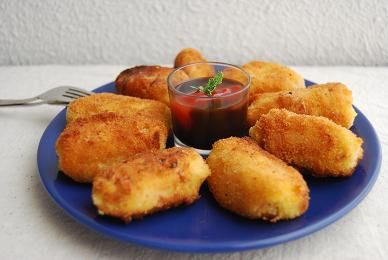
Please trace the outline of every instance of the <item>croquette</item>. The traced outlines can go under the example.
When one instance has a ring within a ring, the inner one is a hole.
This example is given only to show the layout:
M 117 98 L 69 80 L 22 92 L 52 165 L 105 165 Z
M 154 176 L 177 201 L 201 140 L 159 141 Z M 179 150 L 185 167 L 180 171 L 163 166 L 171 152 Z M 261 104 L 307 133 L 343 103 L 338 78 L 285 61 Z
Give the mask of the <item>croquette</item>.
M 247 137 L 243 138 L 231 137 L 230 138 L 219 140 L 213 144 L 213 148 L 207 160 L 212 173 L 208 180 L 209 188 L 215 199 L 222 207 L 246 218 L 267 220 L 273 222 L 295 218 L 301 215 L 307 210 L 309 203 L 309 190 L 301 174 L 295 169 L 269 153 L 260 148 L 253 140 Z
M 117 217 L 127 222 L 137 218 L 183 204 L 187 205 L 192 203 L 199 198 L 199 190 L 201 185 L 210 174 L 210 170 L 202 157 L 192 149 L 176 147 L 159 151 L 155 151 L 147 152 L 136 155 L 122 163 L 116 165 L 97 175 L 93 181 L 93 185 L 92 194 L 93 202 L 101 215 L 107 215 Z
M 138 115 L 148 117 L 163 122 L 169 130 L 171 123 L 171 113 L 169 107 L 162 103 L 154 100 L 144 99 L 109 93 L 98 93 L 90 96 L 79 98 L 70 103 L 67 108 L 66 118 L 68 123 L 80 118 L 84 118 L 101 113 L 111 112 L 120 115 L 129 117 Z
M 326 84 L 316 85 L 312 87 L 285 91 L 259 94 L 253 97 L 253 101 L 248 108 L 248 124 L 252 127 L 262 115 L 267 113 L 274 108 L 284 108 L 295 113 L 327 117 L 336 123 L 344 127 L 349 128 L 353 125 L 354 120 L 357 114 L 353 108 L 352 103 L 353 102 L 352 93 L 344 84 L 338 83 L 328 83 Z
M 207 62 L 207 61 L 201 53 L 197 50 L 193 48 L 186 48 L 184 49 L 183 49 L 176 55 L 174 63 L 174 67 L 176 68 L 185 65 L 198 62 Z M 189 78 L 212 77 L 216 74 L 215 73 L 214 68 L 210 65 L 202 64 L 195 66 L 190 66 L 182 69 L 184 70 L 189 77 Z
M 290 164 L 310 170 L 312 175 L 320 177 L 334 177 L 351 176 L 363 155 L 362 145 L 363 141 L 347 128 L 343 127 L 324 117 L 297 114 L 284 109 L 272 109 L 267 114 L 263 115 L 249 131 L 250 136 L 258 142 L 264 149 Z
M 57 140 L 56 145 L 56 151 L 59 158 L 59 169 L 66 175 L 78 182 L 90 183 L 95 175 L 99 172 L 138 153 L 148 151 L 154 149 L 164 149 L 166 145 L 167 133 L 167 129 L 164 124 L 156 120 L 141 116 L 126 117 L 111 113 L 104 113 L 85 118 L 78 119 L 68 124 Z
M 164 67 L 155 65 L 153 66 L 138 66 L 124 70 L 118 76 L 115 81 L 116 88 L 119 93 L 123 95 L 131 96 L 150 99 L 157 100 L 166 104 L 169 105 L 169 99 L 167 79 L 169 75 L 174 69 L 172 68 Z M 189 78 L 187 74 L 184 71 L 180 71 L 175 74 L 175 80 L 183 81 Z

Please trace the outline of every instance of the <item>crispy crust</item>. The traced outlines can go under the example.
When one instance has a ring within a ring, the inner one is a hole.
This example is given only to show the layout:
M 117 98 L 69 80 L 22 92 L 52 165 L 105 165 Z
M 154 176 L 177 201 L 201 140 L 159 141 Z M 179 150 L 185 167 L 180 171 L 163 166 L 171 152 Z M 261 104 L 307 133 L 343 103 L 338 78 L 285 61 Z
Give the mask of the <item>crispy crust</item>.
M 284 108 L 295 113 L 313 115 L 326 117 L 332 120 L 336 123 L 349 129 L 353 124 L 356 115 L 356 113 L 352 106 L 353 99 L 352 96 L 352 92 L 344 85 L 340 83 L 326 83 L 328 84 L 315 85 L 314 87 L 277 92 L 258 94 L 252 97 L 253 102 L 250 105 L 248 109 L 248 122 L 250 126 L 253 126 L 262 115 L 267 113 L 273 108 Z
M 145 116 L 153 119 L 154 120 L 158 120 L 164 123 L 169 130 L 171 126 L 171 113 L 169 107 L 158 101 L 120 95 L 109 93 L 103 93 L 99 94 L 95 94 L 90 96 L 77 99 L 70 103 L 67 109 L 66 118 L 68 123 L 80 118 L 85 118 L 97 114 L 109 112 L 112 112 L 119 115 L 131 117 L 134 116 Z
M 252 97 L 258 94 L 268 92 L 274 92 L 286 90 L 291 90 L 299 88 L 305 88 L 304 79 L 295 71 L 285 66 L 279 64 L 261 61 L 252 61 L 248 63 L 243 65 L 242 68 L 251 76 L 250 97 L 250 101 L 252 101 Z M 239 81 L 243 80 L 241 74 L 237 75 L 233 75 L 233 71 L 229 71 L 226 77 Z
M 290 164 L 305 168 L 311 171 L 314 176 L 323 177 L 336 177 L 351 176 L 363 155 L 362 140 L 349 130 L 324 117 L 297 114 L 283 109 L 273 109 L 268 113 L 263 115 L 249 131 L 250 136 L 258 142 L 264 149 Z
M 212 173 L 208 180 L 209 188 L 217 202 L 223 207 L 242 216 L 253 219 L 261 219 L 273 222 L 280 220 L 292 219 L 301 215 L 307 210 L 309 203 L 309 190 L 306 183 L 300 173 L 295 169 L 289 166 L 279 159 L 260 148 L 251 138 L 229 138 L 220 140 L 213 144 L 213 148 L 207 160 Z
M 124 95 L 150 99 L 157 100 L 169 105 L 169 101 L 167 79 L 168 75 L 174 70 L 170 68 L 158 66 L 135 66 L 137 67 L 130 68 L 123 71 L 117 77 L 115 82 L 117 91 L 121 94 Z M 176 75 L 176 79 L 188 79 L 188 76 L 182 71 Z
M 85 118 L 78 119 L 67 125 L 57 140 L 56 145 L 56 149 L 59 160 L 59 169 L 74 180 L 78 182 L 91 182 L 95 175 L 99 172 L 138 153 L 154 149 L 161 149 L 165 148 L 167 136 L 167 130 L 164 124 L 159 121 L 154 120 L 141 116 L 128 117 L 122 116 L 112 113 L 104 113 Z
M 207 62 L 207 61 L 199 51 L 193 48 L 185 48 L 180 51 L 177 55 L 174 62 L 174 66 L 175 68 L 188 64 L 196 62 Z M 210 66 L 201 65 L 201 66 L 192 67 L 186 68 L 183 69 L 190 78 L 207 77 L 211 77 L 215 75 L 214 69 Z
M 98 209 L 100 214 L 117 217 L 127 222 L 137 218 L 141 218 L 146 215 L 183 204 L 190 204 L 199 198 L 199 189 L 201 185 L 210 174 L 210 170 L 201 156 L 192 149 L 182 148 L 172 148 L 164 150 L 148 152 L 136 155 L 136 156 L 103 172 L 96 177 L 93 182 L 92 198 L 94 203 Z

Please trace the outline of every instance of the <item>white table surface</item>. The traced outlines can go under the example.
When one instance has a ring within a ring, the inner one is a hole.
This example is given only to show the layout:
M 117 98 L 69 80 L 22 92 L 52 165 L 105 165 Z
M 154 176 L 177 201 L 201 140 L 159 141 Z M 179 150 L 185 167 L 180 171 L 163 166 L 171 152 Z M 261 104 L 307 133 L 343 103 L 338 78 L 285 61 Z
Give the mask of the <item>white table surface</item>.
M 46 105 L 30 107 L 0 107 L 0 206 L 1 210 L 0 221 L 0 259 L 164 259 L 342 259 L 388 259 L 388 184 L 385 173 L 388 169 L 388 164 L 384 157 L 388 150 L 388 68 L 346 67 L 294 67 L 306 78 L 319 83 L 331 81 L 343 82 L 353 90 L 354 103 L 371 121 L 378 133 L 382 145 L 383 155 L 382 167 L 376 184 L 370 193 L 356 208 L 343 218 L 323 230 L 303 238 L 270 248 L 230 254 L 188 254 L 160 251 L 123 243 L 98 234 L 73 220 L 53 202 L 40 182 L 36 164 L 36 152 L 39 140 L 44 130 L 53 117 L 60 111 L 63 107 Z M 0 98 L 20 98 L 32 96 L 53 87 L 61 85 L 70 85 L 79 86 L 90 90 L 113 80 L 125 66 L 35 66 L 31 67 L 0 67 Z

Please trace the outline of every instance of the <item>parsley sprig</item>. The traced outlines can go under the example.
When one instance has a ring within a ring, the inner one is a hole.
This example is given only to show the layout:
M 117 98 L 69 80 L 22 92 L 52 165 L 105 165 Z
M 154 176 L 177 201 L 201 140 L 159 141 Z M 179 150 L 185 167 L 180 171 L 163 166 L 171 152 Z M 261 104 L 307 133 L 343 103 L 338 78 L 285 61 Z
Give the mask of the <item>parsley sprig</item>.
M 215 76 L 211 78 L 210 77 L 206 86 L 199 86 L 195 87 L 193 86 L 191 87 L 197 90 L 207 95 L 208 96 L 212 96 L 213 91 L 217 88 L 216 87 L 222 83 L 223 75 L 223 73 L 221 72 L 217 72 Z

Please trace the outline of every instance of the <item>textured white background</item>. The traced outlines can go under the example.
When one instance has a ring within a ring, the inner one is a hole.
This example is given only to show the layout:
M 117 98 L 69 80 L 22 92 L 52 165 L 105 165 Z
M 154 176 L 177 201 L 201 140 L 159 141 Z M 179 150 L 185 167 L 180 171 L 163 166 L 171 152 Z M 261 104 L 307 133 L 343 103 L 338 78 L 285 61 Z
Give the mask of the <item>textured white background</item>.
M 349 1 L 327 0 L 323 1 L 307 0 L 284 1 L 280 0 L 229 0 L 225 1 L 205 0 L 177 1 L 171 0 L 115 0 L 66 0 L 0 0 L 0 65 L 15 64 L 160 64 L 170 63 L 178 50 L 187 46 L 198 47 L 211 60 L 219 60 L 237 64 L 241 64 L 255 58 L 276 61 L 289 64 L 311 64 L 388 65 L 388 0 L 365 0 Z
M 229 254 L 209 254 L 197 255 L 158 251 L 120 242 L 95 233 L 72 219 L 52 201 L 40 182 L 36 166 L 36 152 L 40 137 L 50 121 L 63 107 L 46 105 L 30 107 L 0 107 L 0 256 L 0 260 L 15 259 L 64 259 L 68 260 L 105 259 L 173 260 L 177 259 L 190 260 L 204 259 L 209 260 L 344 260 L 388 260 L 388 181 L 387 177 L 388 165 L 387 155 L 388 151 L 388 91 L 384 90 L 388 83 L 388 68 L 342 67 L 295 67 L 304 77 L 319 83 L 330 81 L 339 81 L 348 85 L 353 91 L 354 103 L 369 119 L 377 131 L 382 145 L 383 161 L 380 174 L 374 187 L 360 205 L 343 218 L 323 230 L 298 240 L 267 249 Z M 18 98 L 32 96 L 51 87 L 66 84 L 80 86 L 90 90 L 113 80 L 125 66 L 33 66 L 29 67 L 0 67 L 0 98 Z

